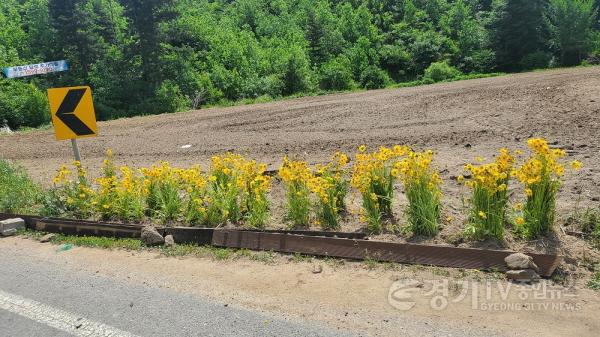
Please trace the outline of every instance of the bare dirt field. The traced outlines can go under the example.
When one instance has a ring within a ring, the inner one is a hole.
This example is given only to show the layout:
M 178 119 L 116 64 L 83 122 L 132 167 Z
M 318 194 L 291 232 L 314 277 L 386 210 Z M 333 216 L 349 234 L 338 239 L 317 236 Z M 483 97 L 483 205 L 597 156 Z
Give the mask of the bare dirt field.
M 176 166 L 207 163 L 212 155 L 232 150 L 270 165 L 270 169 L 277 169 L 284 155 L 304 158 L 311 163 L 325 162 L 336 150 L 354 153 L 357 146 L 365 144 L 373 149 L 381 145 L 407 144 L 419 149 L 433 149 L 444 180 L 444 226 L 440 236 L 429 242 L 447 244 L 464 226 L 464 208 L 461 197 L 466 193 L 453 178 L 461 174 L 463 165 L 478 156 L 492 157 L 500 147 L 523 150 L 528 137 L 545 137 L 554 146 L 566 149 L 570 160 L 579 159 L 585 166 L 580 172 L 568 172 L 557 202 L 561 221 L 576 208 L 600 205 L 600 67 L 563 69 L 400 89 L 393 89 L 302 98 L 271 103 L 224 108 L 214 108 L 182 113 L 132 118 L 99 123 L 100 137 L 79 140 L 84 164 L 93 173 L 97 173 L 107 148 L 113 149 L 116 163 L 139 167 L 165 160 Z M 72 160 L 70 142 L 56 142 L 52 130 L 0 135 L 0 157 L 18 161 L 39 181 L 48 185 L 59 166 Z M 557 237 L 524 244 L 508 238 L 508 248 L 564 254 L 572 268 L 577 268 L 581 257 L 594 259 L 598 256 L 581 240 L 566 236 L 558 231 Z M 272 194 L 273 227 L 282 227 L 282 187 L 276 184 Z M 344 221 L 343 230 L 359 230 L 362 225 L 350 214 Z M 400 219 L 404 202 L 402 194 L 398 192 L 395 209 Z M 351 210 L 359 205 L 359 199 L 352 195 L 348 201 Z M 521 192 L 512 190 L 513 199 L 520 198 Z M 396 236 L 379 238 L 398 240 Z
M 173 114 L 131 118 L 99 123 L 100 137 L 79 140 L 85 165 L 93 169 L 99 167 L 106 149 L 112 148 L 119 163 L 137 166 L 149 165 L 159 160 L 165 160 L 177 165 L 205 163 L 211 155 L 231 150 L 270 164 L 275 169 L 285 154 L 305 156 L 311 162 L 323 161 L 338 149 L 352 153 L 359 144 L 371 146 L 405 144 L 437 151 L 437 162 L 447 177 L 460 174 L 463 164 L 478 155 L 491 157 L 499 147 L 521 148 L 527 138 L 533 136 L 545 137 L 556 146 L 566 148 L 571 156 L 584 162 L 585 169 L 577 175 L 569 175 L 562 201 L 586 200 L 600 195 L 600 89 L 600 67 L 537 72 L 410 88 L 383 90 L 303 98 L 264 104 L 202 110 Z M 26 167 L 33 176 L 47 183 L 59 165 L 73 159 L 69 141 L 56 142 L 52 130 L 0 136 L 0 157 L 16 160 Z M 188 144 L 193 146 L 187 150 L 180 147 Z

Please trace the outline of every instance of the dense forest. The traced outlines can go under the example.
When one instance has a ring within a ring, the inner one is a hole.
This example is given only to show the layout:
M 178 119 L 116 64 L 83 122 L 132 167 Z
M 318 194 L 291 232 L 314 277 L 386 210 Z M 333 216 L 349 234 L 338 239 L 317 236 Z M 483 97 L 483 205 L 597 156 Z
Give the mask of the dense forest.
M 0 79 L 0 126 L 5 123 L 12 128 L 41 126 L 49 121 L 45 90 L 50 87 L 88 85 L 92 86 L 98 118 L 107 119 L 136 115 L 165 113 L 241 100 L 267 100 L 278 97 L 361 88 L 373 89 L 406 82 L 431 83 L 464 75 L 497 72 L 514 72 L 540 68 L 595 63 L 600 59 L 600 29 L 596 7 L 599 0 L 240 0 L 1 0 L 0 5 L 0 67 L 66 59 L 72 68 L 66 72 L 15 79 Z

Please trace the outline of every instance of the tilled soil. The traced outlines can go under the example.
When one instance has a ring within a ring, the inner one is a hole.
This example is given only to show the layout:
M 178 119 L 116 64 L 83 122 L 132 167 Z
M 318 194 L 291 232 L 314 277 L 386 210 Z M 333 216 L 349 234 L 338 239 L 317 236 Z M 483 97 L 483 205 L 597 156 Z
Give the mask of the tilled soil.
M 448 242 L 464 225 L 463 189 L 452 178 L 462 173 L 463 165 L 478 156 L 491 158 L 500 147 L 524 149 L 528 137 L 546 137 L 553 146 L 567 149 L 570 160 L 577 159 L 585 164 L 581 171 L 567 173 L 559 198 L 559 211 L 562 219 L 575 209 L 600 205 L 600 67 L 536 72 L 402 89 L 393 89 L 302 98 L 263 104 L 223 108 L 215 108 L 182 113 L 132 118 L 99 123 L 100 137 L 79 140 L 84 164 L 93 172 L 98 172 L 106 148 L 113 149 L 117 163 L 140 167 L 164 160 L 176 166 L 186 166 L 199 163 L 206 165 L 210 156 L 227 151 L 233 151 L 269 164 L 271 169 L 276 169 L 284 155 L 304 158 L 313 163 L 323 162 L 336 151 L 354 152 L 357 146 L 365 144 L 374 149 L 381 145 L 407 144 L 419 149 L 433 149 L 444 180 L 444 228 L 436 243 Z M 52 130 L 0 136 L 0 157 L 18 161 L 40 182 L 48 184 L 60 164 L 72 161 L 70 142 L 56 142 Z M 275 186 L 273 203 L 274 227 L 282 226 L 282 186 Z M 554 251 L 560 247 L 560 240 L 532 244 L 539 251 Z M 355 230 L 361 228 L 355 216 L 349 215 L 343 230 Z M 401 222 L 403 196 L 398 192 L 396 211 Z M 358 208 L 359 200 L 350 197 L 350 208 Z M 513 190 L 513 199 L 519 199 L 522 193 Z M 516 247 L 520 245 L 509 238 L 509 246 Z

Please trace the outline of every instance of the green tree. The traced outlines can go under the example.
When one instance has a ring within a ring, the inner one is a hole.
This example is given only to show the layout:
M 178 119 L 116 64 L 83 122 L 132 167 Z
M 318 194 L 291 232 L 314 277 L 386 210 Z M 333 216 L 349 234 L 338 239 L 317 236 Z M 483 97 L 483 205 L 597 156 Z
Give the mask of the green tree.
M 591 47 L 592 37 L 592 28 L 597 16 L 597 10 L 594 6 L 594 0 L 550 0 L 550 5 L 547 16 L 547 20 L 551 33 L 551 44 L 558 50 L 562 65 L 568 66 L 580 64 L 582 60 Z
M 493 4 L 493 21 L 491 25 L 493 32 L 493 43 L 498 62 L 498 67 L 502 70 L 510 71 L 521 70 L 520 63 L 527 55 L 537 52 L 546 48 L 544 33 L 544 13 L 547 0 L 495 0 Z
M 175 8 L 175 4 L 176 0 L 121 0 L 125 10 L 125 15 L 131 20 L 132 26 L 132 33 L 137 40 L 135 47 L 137 53 L 141 59 L 142 79 L 149 84 L 149 90 L 154 90 L 158 86 L 162 79 L 160 69 L 160 44 L 162 39 L 159 33 L 159 26 L 162 22 L 175 19 L 177 15 Z
M 461 70 L 466 72 L 477 71 L 484 71 L 490 64 L 482 64 L 481 53 L 485 53 L 488 42 L 487 32 L 483 26 L 475 17 L 473 13 L 473 9 L 463 0 L 457 0 L 443 16 L 441 20 L 441 26 L 446 35 L 456 42 L 457 52 L 454 56 L 454 62 Z
M 55 51 L 50 52 L 59 58 L 69 60 L 71 68 L 67 76 L 74 82 L 83 82 L 87 81 L 90 68 L 93 62 L 102 54 L 103 42 L 101 38 L 94 29 L 95 24 L 86 0 L 48 0 L 49 18 L 53 33 L 56 37 Z
M 290 55 L 287 62 L 283 76 L 283 95 L 290 95 L 295 93 L 307 91 L 310 87 L 310 72 L 307 59 L 300 48 L 296 48 Z

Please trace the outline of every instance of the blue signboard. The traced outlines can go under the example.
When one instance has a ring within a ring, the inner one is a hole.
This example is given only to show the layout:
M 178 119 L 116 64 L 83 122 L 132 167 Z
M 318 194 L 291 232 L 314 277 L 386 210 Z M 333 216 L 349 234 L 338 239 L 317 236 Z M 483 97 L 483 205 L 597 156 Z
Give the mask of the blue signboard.
M 69 69 L 68 63 L 65 59 L 60 61 L 55 61 L 36 64 L 25 65 L 23 66 L 7 67 L 2 69 L 4 76 L 8 78 L 13 78 L 44 74 L 55 72 L 65 71 Z

